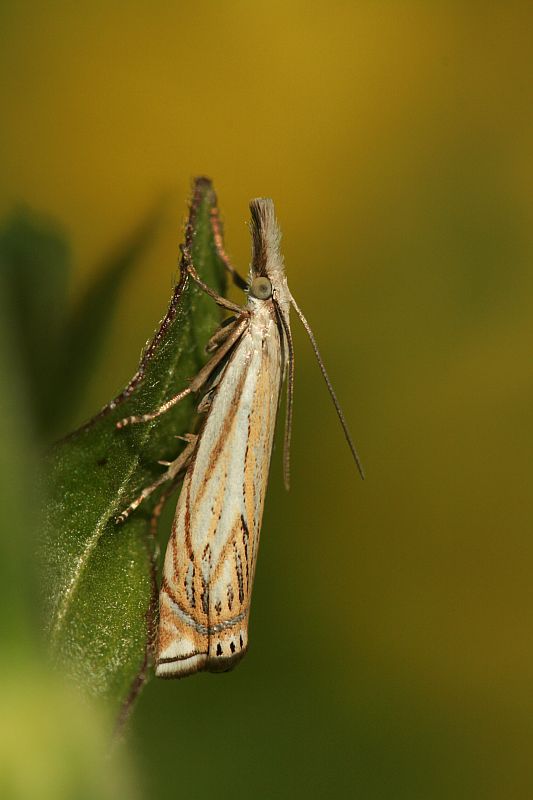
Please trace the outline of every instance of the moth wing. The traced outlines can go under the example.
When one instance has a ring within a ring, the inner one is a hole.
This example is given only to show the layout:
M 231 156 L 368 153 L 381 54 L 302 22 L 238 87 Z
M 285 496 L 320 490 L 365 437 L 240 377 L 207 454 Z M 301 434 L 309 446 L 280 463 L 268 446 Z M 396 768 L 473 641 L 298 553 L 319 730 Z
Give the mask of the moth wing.
M 211 559 L 209 589 L 209 639 L 206 669 L 215 672 L 228 670 L 234 667 L 246 652 L 248 641 L 248 623 L 264 505 L 281 383 L 281 360 L 278 333 L 273 329 L 258 342 L 251 335 L 246 378 L 240 389 L 240 407 L 234 422 L 224 440 L 212 477 L 213 487 L 219 486 L 219 497 L 215 507 L 218 520 Z
M 188 497 L 190 493 L 190 472 L 187 472 L 183 483 L 165 556 L 162 583 L 159 598 L 159 626 L 157 648 L 156 675 L 163 678 L 183 677 L 205 668 L 208 650 L 207 614 L 200 612 L 205 601 L 198 589 L 197 575 L 199 570 L 198 560 L 188 545 L 187 532 Z
M 160 622 L 156 674 L 162 677 L 181 677 L 200 670 L 224 671 L 233 667 L 246 651 L 249 610 L 281 380 L 280 339 L 273 321 L 268 330 L 261 333 L 245 332 L 231 356 L 217 385 L 193 461 L 186 474 L 178 502 L 171 538 L 166 553 L 160 597 Z

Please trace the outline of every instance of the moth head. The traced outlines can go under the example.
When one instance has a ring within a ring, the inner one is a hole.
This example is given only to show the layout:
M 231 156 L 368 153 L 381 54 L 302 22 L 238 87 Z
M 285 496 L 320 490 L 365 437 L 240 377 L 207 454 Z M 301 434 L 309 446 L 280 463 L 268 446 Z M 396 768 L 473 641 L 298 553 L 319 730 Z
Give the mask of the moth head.
M 277 305 L 283 307 L 288 313 L 288 305 L 290 301 L 285 274 L 283 257 L 280 251 L 281 232 L 275 214 L 273 201 L 269 198 L 257 198 L 250 201 L 252 244 L 252 257 L 250 273 L 250 297 L 262 300 L 272 299 Z
M 269 198 L 255 198 L 250 203 L 252 243 L 252 255 L 251 272 L 252 280 L 259 276 L 268 277 L 273 280 L 276 273 L 283 272 L 283 258 L 280 251 L 281 232 L 275 214 L 273 201 Z

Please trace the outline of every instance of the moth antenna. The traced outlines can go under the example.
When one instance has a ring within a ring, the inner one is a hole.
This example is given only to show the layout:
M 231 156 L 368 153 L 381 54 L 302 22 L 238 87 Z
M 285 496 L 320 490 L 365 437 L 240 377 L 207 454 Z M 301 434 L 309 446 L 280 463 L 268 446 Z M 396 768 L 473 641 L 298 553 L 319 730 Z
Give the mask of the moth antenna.
M 321 357 L 315 337 L 303 313 L 291 295 L 291 302 L 307 333 L 326 384 L 344 433 L 347 442 L 361 477 L 363 480 L 365 477 L 363 467 L 348 428 L 347 423 Z
M 290 489 L 290 450 L 292 430 L 293 405 L 294 387 L 294 350 L 292 336 L 290 328 L 282 313 L 278 311 L 278 317 L 280 320 L 287 339 L 288 349 L 288 359 L 289 367 L 287 385 L 287 399 L 284 438 L 283 465 L 284 484 L 287 491 Z

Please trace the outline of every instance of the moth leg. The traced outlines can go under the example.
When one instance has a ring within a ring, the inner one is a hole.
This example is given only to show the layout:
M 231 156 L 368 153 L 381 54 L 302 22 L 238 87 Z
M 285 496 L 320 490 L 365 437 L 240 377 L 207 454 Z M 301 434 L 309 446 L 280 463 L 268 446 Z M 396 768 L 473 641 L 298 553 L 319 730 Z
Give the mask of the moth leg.
M 210 353 L 215 351 L 223 341 L 225 341 L 234 329 L 237 320 L 235 317 L 231 317 L 226 320 L 223 323 L 217 330 L 209 340 L 205 348 L 206 352 Z
M 226 269 L 230 274 L 235 285 L 244 291 L 248 289 L 248 283 L 237 271 L 232 264 L 225 250 L 222 235 L 222 228 L 218 208 L 214 207 L 211 211 L 211 222 L 216 250 Z
M 197 414 L 204 414 L 208 412 L 211 406 L 216 387 L 217 386 L 210 388 L 201 400 L 197 407 Z
M 123 523 L 141 504 L 145 500 L 160 486 L 169 481 L 173 482 L 177 480 L 181 473 L 186 469 L 195 450 L 198 437 L 193 434 L 187 434 L 184 438 L 187 444 L 181 454 L 173 462 L 159 462 L 167 465 L 167 470 L 149 486 L 145 487 L 137 498 L 125 509 L 117 516 L 115 520 L 117 524 Z
M 118 421 L 115 426 L 120 429 L 128 425 L 150 421 L 165 413 L 187 396 L 199 390 L 205 383 L 214 370 L 227 354 L 240 337 L 249 324 L 249 319 L 248 314 L 241 313 L 240 320 L 236 326 L 232 329 L 231 333 L 219 349 L 190 382 L 188 387 L 164 403 L 157 409 L 153 412 L 137 416 L 131 416 Z
M 159 498 L 152 512 L 149 530 L 151 538 L 155 541 L 155 558 L 158 559 L 160 554 L 156 538 L 159 519 L 166 502 L 171 495 L 176 489 L 182 476 L 181 473 L 177 475 L 161 493 Z
M 220 306 L 229 310 L 242 314 L 243 312 L 243 308 L 237 304 L 233 303 L 220 295 L 201 280 L 192 263 L 188 249 L 183 248 L 184 260 L 184 267 L 189 275 L 202 290 L 209 296 Z

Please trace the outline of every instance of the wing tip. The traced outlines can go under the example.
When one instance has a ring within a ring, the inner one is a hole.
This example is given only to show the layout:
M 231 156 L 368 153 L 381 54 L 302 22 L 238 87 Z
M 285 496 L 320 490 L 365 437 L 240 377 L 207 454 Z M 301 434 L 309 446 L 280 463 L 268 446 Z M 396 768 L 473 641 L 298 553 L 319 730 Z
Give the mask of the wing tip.
M 244 648 L 232 655 L 220 656 L 210 656 L 208 659 L 205 667 L 206 671 L 213 673 L 219 673 L 231 671 L 241 660 L 247 652 L 247 648 Z
M 194 653 L 184 658 L 180 657 L 169 659 L 160 659 L 156 662 L 155 673 L 156 677 L 169 679 L 186 677 L 206 668 L 208 653 Z
M 199 653 L 193 654 L 185 658 L 165 659 L 156 662 L 155 673 L 156 677 L 166 679 L 178 679 L 187 677 L 198 672 L 205 671 L 212 673 L 221 673 L 231 671 L 241 660 L 247 652 L 247 647 L 231 655 L 219 655 L 211 656 L 207 653 Z

